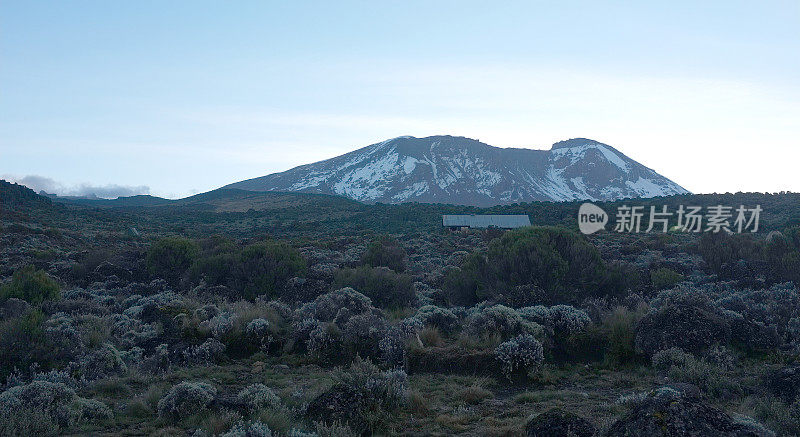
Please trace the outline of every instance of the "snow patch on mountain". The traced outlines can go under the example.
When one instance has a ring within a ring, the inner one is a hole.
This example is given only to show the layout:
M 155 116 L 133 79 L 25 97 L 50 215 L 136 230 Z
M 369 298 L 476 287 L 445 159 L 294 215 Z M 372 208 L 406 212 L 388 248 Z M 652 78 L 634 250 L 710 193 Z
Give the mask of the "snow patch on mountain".
M 283 172 L 232 184 L 226 187 L 262 191 L 301 191 L 342 195 L 357 200 L 369 202 L 401 203 L 409 201 L 463 204 L 486 206 L 496 204 L 542 200 L 561 201 L 580 200 L 612 200 L 621 198 L 662 196 L 687 193 L 685 189 L 624 155 L 612 147 L 589 139 L 574 139 L 556 143 L 550 150 L 500 149 L 468 138 L 445 136 L 418 138 L 405 136 L 380 142 L 332 159 L 302 166 Z

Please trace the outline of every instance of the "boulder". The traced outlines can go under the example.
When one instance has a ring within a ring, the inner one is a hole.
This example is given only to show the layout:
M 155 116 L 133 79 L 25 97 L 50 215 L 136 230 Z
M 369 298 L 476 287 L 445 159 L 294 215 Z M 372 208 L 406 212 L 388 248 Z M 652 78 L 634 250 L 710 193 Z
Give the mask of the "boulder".
M 528 437 L 590 437 L 594 435 L 596 431 L 595 426 L 587 420 L 573 413 L 554 408 L 540 414 L 530 419 L 526 426 L 525 430 Z
M 709 405 L 704 402 L 697 387 L 687 384 L 671 384 L 652 391 L 626 414 L 612 425 L 605 435 L 609 437 L 663 436 L 676 437 L 724 436 L 731 437 L 766 437 L 775 435 L 757 423 L 734 418 L 723 411 Z

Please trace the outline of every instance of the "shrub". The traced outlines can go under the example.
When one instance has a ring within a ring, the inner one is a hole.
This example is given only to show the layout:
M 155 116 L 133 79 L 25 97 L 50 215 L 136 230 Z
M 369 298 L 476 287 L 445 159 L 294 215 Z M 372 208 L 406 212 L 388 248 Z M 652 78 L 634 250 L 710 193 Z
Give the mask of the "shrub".
M 345 361 L 350 358 L 347 354 L 343 353 L 346 350 L 344 337 L 340 329 L 335 323 L 330 322 L 318 325 L 310 334 L 307 344 L 308 352 L 317 360 L 322 364 L 337 364 Z
M 643 317 L 642 311 L 631 311 L 624 307 L 618 306 L 603 318 L 603 328 L 608 337 L 608 347 L 605 358 L 608 364 L 615 365 L 619 365 L 635 363 L 638 357 L 635 346 L 636 331 L 636 327 L 639 321 Z
M 197 257 L 199 252 L 199 245 L 193 241 L 189 239 L 181 237 L 167 237 L 156 241 L 150 247 L 147 252 L 146 259 L 147 268 L 152 275 L 156 277 L 162 278 L 174 284 L 178 282 L 181 278 L 193 264 Z
M 290 278 L 304 276 L 307 269 L 306 263 L 297 250 L 285 243 L 273 241 L 266 241 L 246 246 L 240 250 L 234 246 L 227 245 L 217 249 L 198 258 L 191 270 L 192 276 L 196 278 L 204 278 L 209 285 L 223 285 L 241 294 L 242 298 L 252 300 L 259 296 L 265 295 L 271 298 L 277 297 L 283 289 L 286 282 Z
M 60 288 L 58 283 L 43 270 L 37 270 L 33 265 L 28 265 L 14 272 L 11 282 L 0 286 L 0 302 L 12 298 L 16 298 L 24 300 L 31 304 L 35 305 L 47 300 L 58 298 Z
M 495 350 L 495 356 L 501 367 L 501 371 L 507 378 L 511 379 L 515 376 L 525 376 L 530 371 L 540 367 L 544 359 L 543 352 L 543 348 L 540 342 L 531 335 L 523 334 L 500 344 Z
M 220 437 L 272 437 L 273 433 L 267 425 L 258 421 L 253 421 L 251 422 L 238 422 L 226 432 L 220 435 Z
M 656 290 L 660 290 L 672 288 L 684 279 L 684 276 L 668 268 L 659 268 L 659 269 L 651 271 L 651 283 Z
M 448 334 L 453 332 L 459 327 L 459 318 L 449 309 L 427 304 L 426 306 L 420 307 L 414 317 L 423 325 L 435 327 L 443 333 Z
M 652 358 L 653 367 L 674 381 L 689 383 L 695 385 L 708 395 L 715 398 L 725 397 L 741 393 L 741 387 L 725 373 L 726 368 L 704 359 L 700 359 L 678 348 L 671 348 L 655 353 Z
M 353 269 L 342 269 L 335 274 L 334 287 L 352 287 L 370 298 L 375 305 L 384 308 L 400 308 L 412 305 L 416 299 L 416 295 L 412 286 L 412 278 L 408 275 L 396 273 L 385 267 L 364 267 Z
M 100 420 L 110 419 L 113 415 L 108 407 L 97 401 L 78 397 L 72 389 L 63 384 L 43 381 L 35 381 L 28 384 L 13 387 L 0 394 L 0 429 L 0 435 L 35 435 L 39 434 L 54 435 L 79 423 L 90 422 L 95 423 Z
M 515 287 L 529 285 L 544 291 L 546 299 L 550 301 L 564 301 L 565 292 L 576 290 L 578 294 L 570 293 L 576 300 L 591 296 L 604 295 L 608 272 L 596 248 L 580 235 L 562 228 L 550 227 L 529 227 L 508 232 L 491 242 L 486 252 L 476 252 L 467 257 L 459 269 L 451 269 L 445 278 L 444 288 L 452 303 L 463 304 L 472 304 Z
M 98 379 L 121 374 L 127 371 L 127 366 L 123 361 L 120 353 L 113 345 L 106 343 L 96 350 L 84 356 L 77 362 L 76 377 L 88 380 Z
M 466 324 L 468 333 L 480 338 L 487 338 L 491 336 L 496 335 L 504 340 L 520 334 L 525 334 L 542 335 L 542 327 L 534 322 L 529 322 L 523 319 L 514 309 L 501 305 L 497 305 L 489 307 L 475 309 L 473 313 L 467 318 Z
M 373 240 L 362 257 L 361 262 L 366 265 L 374 267 L 386 267 L 400 273 L 406 270 L 407 255 L 406 252 L 402 247 L 397 240 L 387 235 L 382 235 Z
M 390 414 L 406 404 L 408 388 L 407 376 L 403 370 L 381 371 L 369 361 L 357 359 L 347 370 L 339 370 L 335 375 L 335 383 L 330 389 L 320 395 L 309 404 L 306 413 L 311 419 L 327 425 L 342 424 L 352 428 L 356 435 L 361 435 L 374 430 L 391 418 Z
M 258 383 L 247 386 L 238 393 L 237 398 L 238 402 L 242 404 L 249 413 L 254 413 L 264 408 L 276 408 L 280 406 L 281 402 L 277 395 L 268 387 L 263 384 Z
M 30 310 L 23 315 L 0 321 L 0 380 L 4 380 L 15 368 L 22 369 L 28 369 L 32 363 L 37 363 L 43 365 L 49 365 L 52 360 L 52 352 L 50 338 L 44 334 L 42 322 L 44 318 L 43 314 L 38 310 Z
M 175 420 L 179 420 L 202 411 L 214 400 L 217 392 L 213 386 L 207 383 L 199 382 L 182 382 L 172 387 L 159 401 L 157 407 L 159 416 Z
M 332 291 L 318 297 L 313 301 L 305 304 L 298 309 L 297 320 L 310 319 L 315 319 L 319 321 L 328 322 L 340 319 L 343 323 L 351 316 L 372 310 L 372 303 L 371 299 L 349 287 L 345 287 L 337 290 Z

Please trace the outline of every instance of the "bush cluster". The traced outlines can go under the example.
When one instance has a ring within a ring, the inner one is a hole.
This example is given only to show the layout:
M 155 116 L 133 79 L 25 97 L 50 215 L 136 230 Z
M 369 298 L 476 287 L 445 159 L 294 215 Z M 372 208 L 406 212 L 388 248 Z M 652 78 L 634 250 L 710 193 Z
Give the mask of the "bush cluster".
M 598 251 L 583 237 L 564 228 L 550 227 L 529 227 L 508 232 L 491 242 L 487 251 L 478 251 L 468 256 L 459 268 L 450 270 L 445 279 L 444 287 L 451 303 L 470 305 L 517 287 L 526 286 L 533 292 L 543 294 L 534 297 L 541 302 L 563 302 L 568 299 L 581 300 L 586 297 L 622 293 L 619 282 L 625 278 L 617 275 L 603 262 Z
M 386 267 L 370 267 L 364 266 L 353 269 L 341 269 L 334 275 L 334 288 L 351 287 L 369 297 L 376 306 L 384 308 L 403 308 L 413 305 L 416 299 L 416 295 L 412 285 L 412 278 L 408 275 L 396 273 Z
M 35 305 L 47 300 L 56 299 L 59 295 L 60 287 L 58 283 L 44 271 L 37 269 L 32 265 L 28 265 L 14 272 L 11 282 L 0 285 L 0 302 L 13 298 L 21 299 Z

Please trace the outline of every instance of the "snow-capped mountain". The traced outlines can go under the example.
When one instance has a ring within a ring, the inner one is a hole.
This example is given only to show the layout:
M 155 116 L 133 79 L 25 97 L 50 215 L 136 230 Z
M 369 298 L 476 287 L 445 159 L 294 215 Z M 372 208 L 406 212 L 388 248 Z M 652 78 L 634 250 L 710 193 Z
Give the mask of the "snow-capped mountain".
M 469 138 L 448 136 L 434 136 L 425 138 L 401 137 L 374 144 L 331 159 L 297 167 L 287 171 L 234 183 L 224 187 L 258 191 L 307 192 L 342 195 L 359 201 L 390 203 L 415 202 L 460 204 L 481 206 L 539 200 L 565 201 L 572 200 L 609 200 L 632 197 L 652 197 L 688 193 L 684 188 L 624 155 L 612 147 L 589 139 L 572 139 L 555 143 L 550 150 L 538 150 L 494 147 Z

